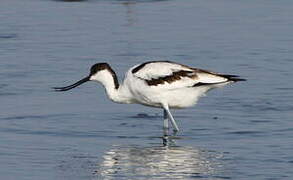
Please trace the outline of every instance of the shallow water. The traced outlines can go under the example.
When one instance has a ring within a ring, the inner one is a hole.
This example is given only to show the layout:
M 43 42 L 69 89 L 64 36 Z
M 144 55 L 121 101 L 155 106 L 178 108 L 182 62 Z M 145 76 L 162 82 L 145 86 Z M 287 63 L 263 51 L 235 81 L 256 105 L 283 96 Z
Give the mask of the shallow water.
M 254 1 L 208 0 L 187 1 L 171 0 L 160 1 L 152 0 L 112 1 L 94 0 L 81 1 L 41 0 L 3 0 L 0 7 L 0 138 L 0 179 L 169 179 L 291 179 L 293 175 L 293 123 L 292 119 L 293 105 L 292 85 L 293 47 L 292 1 L 286 0 L 281 1 L 265 0 Z M 108 101 L 101 86 L 94 83 L 89 83 L 66 93 L 54 93 L 49 87 L 66 85 L 80 79 L 88 74 L 89 67 L 96 62 L 109 62 L 122 79 L 124 72 L 134 64 L 157 59 L 166 59 L 214 71 L 241 75 L 249 80 L 209 92 L 207 97 L 202 98 L 196 107 L 172 112 L 181 130 L 171 147 L 162 147 L 162 110 L 135 105 L 120 105 Z

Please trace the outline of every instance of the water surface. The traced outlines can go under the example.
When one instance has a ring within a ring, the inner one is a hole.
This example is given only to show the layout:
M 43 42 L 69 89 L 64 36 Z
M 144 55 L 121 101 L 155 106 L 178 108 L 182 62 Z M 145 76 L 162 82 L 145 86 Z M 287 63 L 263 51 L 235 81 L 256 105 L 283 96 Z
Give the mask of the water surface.
M 293 175 L 293 134 L 293 104 L 292 86 L 293 46 L 292 1 L 286 0 L 279 1 L 267 0 L 250 1 L 212 0 L 181 1 L 177 0 L 158 1 L 154 0 L 110 1 L 97 0 L 77 1 L 47 0 L 2 0 L 0 8 L 0 136 L 0 179 L 172 179 L 291 179 Z M 167 60 L 215 71 L 240 75 L 249 80 L 207 93 L 209 95 L 201 99 L 196 107 L 172 112 L 181 130 L 172 147 L 162 147 L 162 111 L 138 105 L 120 105 L 108 101 L 101 86 L 94 83 L 89 83 L 66 93 L 55 93 L 49 87 L 66 85 L 82 78 L 87 75 L 91 65 L 97 62 L 107 62 L 111 64 L 121 79 L 128 68 L 135 64 L 150 60 Z

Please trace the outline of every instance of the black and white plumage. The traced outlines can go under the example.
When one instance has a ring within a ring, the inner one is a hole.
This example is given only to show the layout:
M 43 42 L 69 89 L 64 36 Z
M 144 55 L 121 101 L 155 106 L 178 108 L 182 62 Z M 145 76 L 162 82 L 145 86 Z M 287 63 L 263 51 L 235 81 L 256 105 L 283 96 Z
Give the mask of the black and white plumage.
M 92 66 L 89 76 L 69 86 L 63 87 L 59 87 L 53 88 L 57 91 L 66 91 L 78 86 L 83 83 L 89 81 L 95 81 L 101 83 L 104 87 L 109 98 L 113 101 L 119 103 L 135 103 L 153 107 L 163 108 L 164 112 L 164 129 L 168 129 L 168 119 L 172 124 L 175 132 L 179 130 L 179 129 L 169 109 L 170 108 L 182 108 L 189 107 L 195 104 L 201 96 L 211 89 L 223 86 L 230 83 L 244 80 L 235 75 L 229 75 L 216 73 L 200 69 L 188 67 L 188 66 L 168 61 L 149 61 L 135 66 L 129 69 L 125 76 L 124 81 L 119 85 L 116 74 L 107 63 L 99 63 Z

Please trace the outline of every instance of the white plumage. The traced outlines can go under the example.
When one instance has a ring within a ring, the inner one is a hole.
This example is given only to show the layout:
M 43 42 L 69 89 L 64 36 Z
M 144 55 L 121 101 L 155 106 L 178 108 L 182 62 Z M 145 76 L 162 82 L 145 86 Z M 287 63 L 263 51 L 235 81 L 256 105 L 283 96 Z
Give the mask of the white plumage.
M 135 100 L 142 104 L 150 106 L 158 107 L 162 107 L 163 102 L 171 108 L 183 108 L 191 106 L 195 104 L 200 96 L 204 95 L 205 92 L 212 88 L 216 86 L 215 84 L 209 86 L 193 87 L 197 83 L 223 83 L 229 81 L 228 79 L 223 77 L 204 72 L 198 72 L 193 69 L 189 67 L 174 63 L 170 62 L 149 62 L 137 72 L 133 73 L 131 71 L 140 65 L 135 66 L 128 71 L 122 87 L 127 87 L 132 94 L 129 96 L 135 97 Z M 168 75 L 171 79 L 173 74 L 182 71 L 188 71 L 186 77 L 178 75 L 180 78 L 169 83 L 166 81 L 163 83 L 151 86 L 146 83 L 145 84 L 145 80 L 150 80 L 168 77 Z M 196 76 L 199 78 L 190 78 Z
M 234 75 L 228 75 L 216 73 L 200 69 L 188 67 L 188 66 L 168 61 L 151 61 L 134 66 L 128 70 L 121 85 L 119 85 L 115 72 L 112 69 L 107 63 L 99 63 L 92 66 L 91 69 L 90 75 L 74 84 L 64 87 L 59 87 L 53 88 L 57 91 L 66 91 L 78 86 L 83 83 L 89 81 L 95 81 L 101 83 L 104 87 L 109 98 L 113 101 L 119 103 L 135 103 L 164 109 L 164 129 L 168 129 L 168 119 L 172 124 L 175 131 L 179 131 L 178 127 L 168 108 L 185 108 L 194 105 L 198 101 L 199 97 L 203 96 L 207 91 L 214 88 L 223 86 L 231 82 L 242 81 L 246 79 L 241 79 Z

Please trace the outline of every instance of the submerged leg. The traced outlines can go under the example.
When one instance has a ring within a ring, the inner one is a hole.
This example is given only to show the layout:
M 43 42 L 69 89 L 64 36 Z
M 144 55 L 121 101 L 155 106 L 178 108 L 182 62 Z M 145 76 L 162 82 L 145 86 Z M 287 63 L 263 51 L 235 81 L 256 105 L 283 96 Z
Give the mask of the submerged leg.
M 163 105 L 164 111 L 165 112 L 167 112 L 167 115 L 174 129 L 174 130 L 172 131 L 177 132 L 179 131 L 178 124 L 177 126 L 176 122 L 173 117 L 169 109 L 168 105 Z
M 164 119 L 163 126 L 164 131 L 168 131 L 169 126 L 168 128 L 169 125 L 168 122 L 168 117 L 167 112 L 164 108 L 164 117 L 163 115 Z

